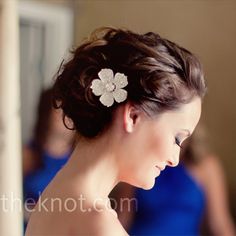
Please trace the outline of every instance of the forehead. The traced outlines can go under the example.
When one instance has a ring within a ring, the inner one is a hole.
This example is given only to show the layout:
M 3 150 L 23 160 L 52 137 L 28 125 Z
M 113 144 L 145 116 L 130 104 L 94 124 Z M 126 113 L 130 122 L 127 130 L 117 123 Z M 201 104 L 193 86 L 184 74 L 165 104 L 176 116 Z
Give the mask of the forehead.
M 187 129 L 192 133 L 200 118 L 201 112 L 201 99 L 197 97 L 187 104 L 182 105 L 178 110 L 164 112 L 159 118 L 159 122 L 157 122 L 161 125 L 167 125 L 172 128 L 175 129 L 181 128 L 182 129 Z

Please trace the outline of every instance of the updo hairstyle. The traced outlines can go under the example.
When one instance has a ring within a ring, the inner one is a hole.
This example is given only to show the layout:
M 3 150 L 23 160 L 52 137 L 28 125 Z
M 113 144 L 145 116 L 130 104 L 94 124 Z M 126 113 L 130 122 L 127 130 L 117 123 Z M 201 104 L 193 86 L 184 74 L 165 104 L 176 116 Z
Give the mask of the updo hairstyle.
M 98 74 L 101 69 L 106 68 L 112 69 L 114 74 L 118 72 L 126 75 L 128 79 L 128 84 L 124 89 L 128 92 L 128 97 L 123 103 L 129 101 L 149 116 L 154 116 L 166 111 L 178 109 L 182 105 L 190 102 L 196 96 L 203 98 L 206 90 L 202 68 L 200 62 L 191 52 L 164 38 L 155 33 L 151 32 L 144 34 L 138 34 L 128 30 L 109 28 L 100 28 L 93 32 L 89 38 L 83 44 L 73 51 L 71 59 L 67 62 L 61 65 L 60 69 L 57 74 L 54 86 L 54 104 L 56 108 L 61 108 L 64 113 L 64 124 L 66 115 L 73 121 L 73 128 L 77 130 L 78 134 L 88 138 L 93 138 L 101 134 L 112 122 L 114 112 L 122 103 L 115 103 L 110 107 L 106 107 L 99 101 L 99 97 L 94 95 L 90 87 L 93 80 L 98 78 Z

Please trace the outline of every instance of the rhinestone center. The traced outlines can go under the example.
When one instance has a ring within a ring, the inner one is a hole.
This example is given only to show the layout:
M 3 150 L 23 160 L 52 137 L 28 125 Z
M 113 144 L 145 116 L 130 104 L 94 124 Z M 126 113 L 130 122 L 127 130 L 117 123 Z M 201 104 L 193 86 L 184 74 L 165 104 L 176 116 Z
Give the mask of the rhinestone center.
M 113 92 L 114 91 L 116 87 L 114 83 L 110 82 L 106 84 L 105 87 L 108 92 Z

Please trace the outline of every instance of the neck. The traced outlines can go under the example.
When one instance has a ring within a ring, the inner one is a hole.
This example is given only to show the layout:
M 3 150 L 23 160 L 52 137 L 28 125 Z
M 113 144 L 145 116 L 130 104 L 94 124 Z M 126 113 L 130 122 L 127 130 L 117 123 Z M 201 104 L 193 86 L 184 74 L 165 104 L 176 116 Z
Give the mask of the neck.
M 76 182 L 76 184 L 84 195 L 91 199 L 100 199 L 107 200 L 108 196 L 111 191 L 119 181 L 118 160 L 117 156 L 116 148 L 113 143 L 111 137 L 106 136 L 92 141 L 79 141 L 70 159 L 67 166 L 68 172 Z

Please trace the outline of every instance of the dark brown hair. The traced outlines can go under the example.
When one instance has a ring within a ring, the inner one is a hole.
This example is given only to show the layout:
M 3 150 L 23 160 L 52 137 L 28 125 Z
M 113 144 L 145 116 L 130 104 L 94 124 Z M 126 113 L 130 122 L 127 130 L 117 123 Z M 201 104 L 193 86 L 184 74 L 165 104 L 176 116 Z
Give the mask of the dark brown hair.
M 40 94 L 39 100 L 38 102 L 36 119 L 33 131 L 33 136 L 30 144 L 35 156 L 34 160 L 36 168 L 42 166 L 42 154 L 43 150 L 48 134 L 48 132 L 50 124 L 50 115 L 52 112 L 53 107 L 52 104 L 53 91 L 52 88 L 47 88 L 49 89 L 42 90 Z
M 37 114 L 37 118 L 34 129 L 34 139 L 38 145 L 42 148 L 43 147 L 45 142 L 45 138 L 49 129 L 49 117 L 51 113 L 53 108 L 52 103 L 52 89 L 50 88 L 42 91 L 40 95 L 39 100 Z
M 73 51 L 72 58 L 59 69 L 54 86 L 54 103 L 55 107 L 63 109 L 65 116 L 69 117 L 73 121 L 74 127 L 80 135 L 91 138 L 97 136 L 107 127 L 111 124 L 114 111 L 119 104 L 115 103 L 110 107 L 106 107 L 99 101 L 99 97 L 95 96 L 90 88 L 92 80 L 98 78 L 98 73 L 101 69 L 106 68 L 112 69 L 114 73 L 118 72 L 123 73 L 128 77 L 128 85 L 124 88 L 128 93 L 128 98 L 125 102 L 130 101 L 140 109 L 150 116 L 156 115 L 168 110 L 176 109 L 183 104 L 189 103 L 194 96 L 204 97 L 206 89 L 201 65 L 199 61 L 192 53 L 170 41 L 161 37 L 157 34 L 151 32 L 144 34 L 137 34 L 128 30 L 109 28 L 100 28 L 91 34 L 90 38 L 75 50 Z

